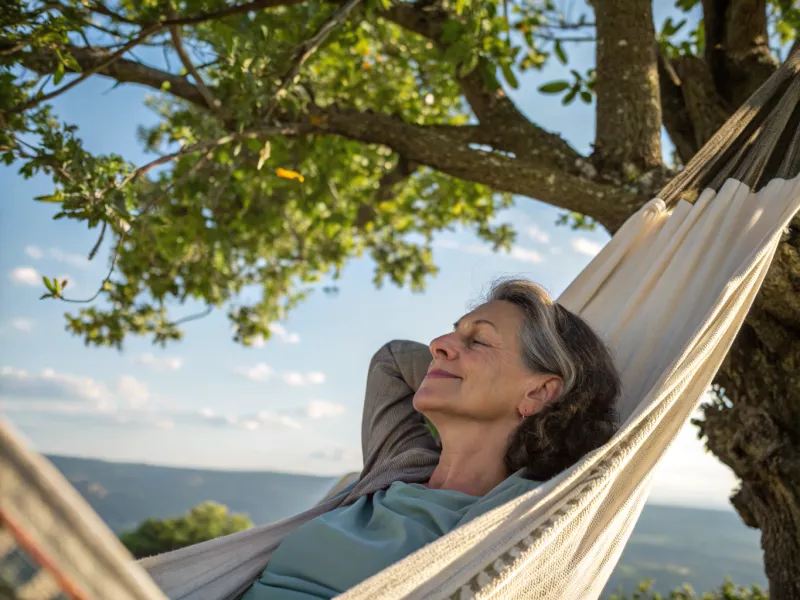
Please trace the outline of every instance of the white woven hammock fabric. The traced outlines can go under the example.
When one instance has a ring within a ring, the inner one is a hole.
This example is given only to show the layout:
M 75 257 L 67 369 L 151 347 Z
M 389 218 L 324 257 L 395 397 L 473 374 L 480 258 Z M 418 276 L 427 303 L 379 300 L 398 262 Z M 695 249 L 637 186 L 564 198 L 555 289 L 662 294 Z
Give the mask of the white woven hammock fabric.
M 653 471 L 707 390 L 759 290 L 785 227 L 800 208 L 800 175 L 791 181 L 773 180 L 756 194 L 736 180 L 728 180 L 717 193 L 707 189 L 694 205 L 681 200 L 670 214 L 661 200 L 653 200 L 631 217 L 602 251 L 562 295 L 558 302 L 587 319 L 613 348 L 624 386 L 620 407 L 623 424 L 613 440 L 555 479 L 459 528 L 336 598 L 343 600 L 388 600 L 434 598 L 552 599 L 585 600 L 599 597 L 647 499 Z

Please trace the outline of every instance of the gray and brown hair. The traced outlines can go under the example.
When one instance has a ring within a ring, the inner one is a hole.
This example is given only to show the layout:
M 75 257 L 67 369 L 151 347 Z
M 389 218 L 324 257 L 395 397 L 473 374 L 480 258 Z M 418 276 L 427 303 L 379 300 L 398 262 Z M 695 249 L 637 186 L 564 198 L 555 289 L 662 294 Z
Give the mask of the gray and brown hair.
M 506 466 L 511 474 L 525 467 L 525 477 L 543 482 L 574 464 L 589 452 L 601 446 L 611 438 L 617 427 L 618 417 L 614 407 L 621 390 L 621 382 L 611 354 L 602 340 L 583 319 L 555 302 L 543 287 L 524 279 L 499 280 L 492 286 L 486 301 L 507 301 L 519 307 L 524 313 L 523 327 L 519 334 L 523 363 L 532 372 L 559 376 L 563 381 L 563 388 L 559 397 L 539 412 L 526 418 L 512 434 L 505 458 Z

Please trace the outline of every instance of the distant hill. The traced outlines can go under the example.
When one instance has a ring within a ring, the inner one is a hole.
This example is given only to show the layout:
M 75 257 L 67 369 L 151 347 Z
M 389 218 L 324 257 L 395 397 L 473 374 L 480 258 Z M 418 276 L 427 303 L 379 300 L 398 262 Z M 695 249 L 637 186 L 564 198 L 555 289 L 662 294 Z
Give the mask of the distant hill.
M 162 467 L 55 456 L 47 456 L 116 533 L 135 527 L 146 518 L 164 518 L 181 515 L 197 504 L 210 500 L 226 505 L 233 511 L 247 513 L 255 524 L 264 524 L 296 514 L 318 501 L 334 483 L 336 478 L 268 472 L 224 471 Z M 631 591 L 644 578 L 655 579 L 655 589 L 664 592 L 688 582 L 696 591 L 706 591 L 719 586 L 727 574 L 735 583 L 766 585 L 758 532 L 745 527 L 734 513 L 728 512 L 647 504 L 607 587 L 609 593 L 620 587 Z

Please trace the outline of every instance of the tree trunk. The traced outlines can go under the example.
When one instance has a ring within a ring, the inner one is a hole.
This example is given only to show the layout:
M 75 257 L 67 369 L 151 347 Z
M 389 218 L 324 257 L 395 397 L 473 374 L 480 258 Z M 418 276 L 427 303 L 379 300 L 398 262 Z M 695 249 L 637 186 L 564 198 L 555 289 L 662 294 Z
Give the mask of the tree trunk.
M 595 0 L 597 38 L 596 63 L 597 79 L 596 84 L 597 110 L 594 163 L 601 171 L 616 174 L 632 175 L 648 171 L 663 164 L 660 137 L 662 114 L 659 98 L 659 82 L 651 0 Z

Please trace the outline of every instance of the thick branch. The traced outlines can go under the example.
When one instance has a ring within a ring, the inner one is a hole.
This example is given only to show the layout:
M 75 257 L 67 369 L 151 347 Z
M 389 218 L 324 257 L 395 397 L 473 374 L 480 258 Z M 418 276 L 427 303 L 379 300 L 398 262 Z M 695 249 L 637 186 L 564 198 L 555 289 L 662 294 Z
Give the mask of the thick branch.
M 638 195 L 557 169 L 535 158 L 512 157 L 502 153 L 475 149 L 465 140 L 463 127 L 436 127 L 411 124 L 387 115 L 348 110 L 321 109 L 320 113 L 312 116 L 321 122 L 321 129 L 355 140 L 387 146 L 411 161 L 422 164 L 461 179 L 486 185 L 497 191 L 524 195 L 566 210 L 570 210 L 591 216 L 613 231 L 642 203 Z
M 596 164 L 603 170 L 619 172 L 650 170 L 662 164 L 660 139 L 661 113 L 656 53 L 656 44 L 651 0 L 595 0 L 594 5 L 597 24 L 597 107 L 595 153 Z
M 663 124 L 673 143 L 681 162 L 685 165 L 699 149 L 696 143 L 694 128 L 686 109 L 686 105 L 681 88 L 681 80 L 670 61 L 659 52 L 658 61 L 659 85 Z
M 409 161 L 427 166 L 458 178 L 486 185 L 496 190 L 528 196 L 564 209 L 586 214 L 613 231 L 642 203 L 639 195 L 595 182 L 590 178 L 556 168 L 545 158 L 552 148 L 544 145 L 527 155 L 514 157 L 500 152 L 474 149 L 474 144 L 487 144 L 492 134 L 483 126 L 423 126 L 407 123 L 394 116 L 327 106 L 312 109 L 308 126 L 304 133 L 328 133 L 367 143 L 380 144 L 392 149 Z M 165 82 L 169 82 L 171 94 L 206 109 L 208 105 L 197 89 L 183 78 L 151 68 L 127 59 L 120 59 L 98 72 L 119 81 L 137 83 L 160 90 Z M 19 60 L 22 65 L 41 73 L 52 72 L 56 67 L 56 57 L 38 53 L 22 55 Z M 108 53 L 101 50 L 75 47 L 69 50 L 84 69 L 103 63 Z M 278 121 L 291 122 L 295 120 L 276 115 Z
M 577 172 L 575 163 L 581 156 L 557 135 L 549 132 L 536 125 L 523 115 L 501 88 L 494 91 L 487 90 L 478 70 L 490 68 L 482 58 L 477 70 L 457 79 L 466 99 L 479 121 L 487 126 L 487 131 L 493 132 L 485 142 L 497 149 L 515 153 L 519 156 L 531 156 L 548 147 L 547 153 L 536 158 L 551 161 L 555 166 Z M 441 50 L 446 49 L 441 42 L 445 24 L 451 16 L 442 9 L 430 7 L 423 8 L 409 3 L 395 3 L 391 8 L 379 15 L 384 18 L 435 43 Z
M 692 122 L 695 139 L 695 144 L 698 149 L 706 143 L 728 119 L 732 113 L 718 93 L 715 87 L 712 75 L 706 62 L 701 58 L 694 56 L 682 56 L 675 61 L 675 68 L 679 77 L 681 90 L 689 118 Z
M 706 41 L 705 46 L 705 57 L 713 75 L 717 89 L 724 99 L 733 106 L 739 106 L 775 71 L 778 65 L 769 48 L 767 25 L 767 0 L 702 0 Z

